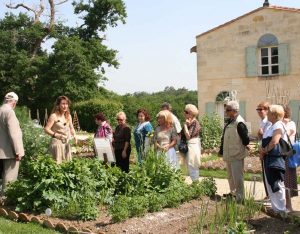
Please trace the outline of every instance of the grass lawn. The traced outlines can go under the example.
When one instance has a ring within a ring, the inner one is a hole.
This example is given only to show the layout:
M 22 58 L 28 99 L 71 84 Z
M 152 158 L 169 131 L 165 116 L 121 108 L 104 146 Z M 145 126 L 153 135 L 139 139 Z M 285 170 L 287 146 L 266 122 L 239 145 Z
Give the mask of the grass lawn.
M 224 170 L 216 170 L 200 169 L 200 176 L 205 177 L 222 178 L 226 179 L 227 177 L 227 172 Z M 263 176 L 259 173 L 260 174 L 248 173 L 244 173 L 244 179 L 247 181 L 252 181 L 253 176 L 256 176 L 258 181 L 261 181 L 262 177 Z
M 31 223 L 24 224 L 26 223 L 19 223 L 0 217 L 0 234 L 55 234 L 60 233 L 49 229 L 44 228 L 40 225 Z

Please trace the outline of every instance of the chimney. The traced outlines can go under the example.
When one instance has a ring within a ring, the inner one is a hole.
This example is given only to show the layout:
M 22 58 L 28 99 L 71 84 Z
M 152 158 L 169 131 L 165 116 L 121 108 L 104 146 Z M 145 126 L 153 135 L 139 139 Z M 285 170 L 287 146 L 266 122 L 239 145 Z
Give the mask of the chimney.
M 268 0 L 265 0 L 264 4 L 263 2 L 263 7 L 269 7 L 270 4 L 269 4 Z

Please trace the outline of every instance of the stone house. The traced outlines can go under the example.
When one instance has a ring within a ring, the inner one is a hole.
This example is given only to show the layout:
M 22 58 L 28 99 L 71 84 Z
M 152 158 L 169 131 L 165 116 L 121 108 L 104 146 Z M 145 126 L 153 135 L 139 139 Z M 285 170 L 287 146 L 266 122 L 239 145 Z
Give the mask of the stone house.
M 196 37 L 196 46 L 192 47 L 190 52 L 196 52 L 197 56 L 198 105 L 201 116 L 205 113 L 217 113 L 223 120 L 224 116 L 224 105 L 227 101 L 236 97 L 240 104 L 240 112 L 247 122 L 250 130 L 254 136 L 257 131 L 258 127 L 260 121 L 256 111 L 256 107 L 259 102 L 266 100 L 274 104 L 289 104 L 292 110 L 292 118 L 295 122 L 300 121 L 299 111 L 300 101 L 300 9 L 290 8 L 270 5 L 266 0 L 263 6 L 201 34 Z

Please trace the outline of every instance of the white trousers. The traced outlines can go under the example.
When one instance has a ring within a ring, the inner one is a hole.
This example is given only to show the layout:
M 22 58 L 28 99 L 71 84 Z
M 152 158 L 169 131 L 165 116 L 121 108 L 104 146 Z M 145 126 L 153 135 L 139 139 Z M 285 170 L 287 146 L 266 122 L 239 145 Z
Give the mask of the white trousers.
M 194 167 L 190 165 L 188 165 L 189 176 L 191 177 L 192 181 L 198 181 L 199 179 L 199 169 L 198 167 Z
M 273 192 L 270 185 L 267 180 L 266 175 L 265 177 L 265 183 L 268 193 L 271 203 L 272 209 L 277 212 L 280 211 L 286 211 L 286 203 L 285 190 L 284 181 L 281 181 L 278 183 L 279 189 L 280 190 L 274 193 Z

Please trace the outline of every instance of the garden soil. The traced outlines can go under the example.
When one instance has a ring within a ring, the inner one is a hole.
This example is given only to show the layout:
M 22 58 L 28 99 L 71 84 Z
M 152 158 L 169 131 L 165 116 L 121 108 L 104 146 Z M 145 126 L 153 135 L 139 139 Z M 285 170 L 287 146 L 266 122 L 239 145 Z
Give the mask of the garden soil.
M 64 223 L 66 227 L 74 226 L 80 230 L 87 228 L 96 233 L 108 233 L 115 234 L 119 233 L 146 234 L 165 234 L 190 233 L 196 223 L 204 203 L 208 205 L 208 213 L 214 213 L 216 201 L 206 197 L 205 198 L 190 201 L 183 204 L 177 208 L 167 208 L 160 212 L 149 213 L 143 217 L 137 218 L 132 218 L 120 223 L 112 223 L 109 215 L 106 209 L 102 208 L 98 219 L 94 221 L 90 221 L 86 222 L 78 221 L 63 220 L 55 218 L 49 218 L 44 215 L 37 215 L 41 219 L 49 219 L 54 224 L 60 222 Z M 292 223 L 288 223 L 280 219 L 271 217 L 263 213 L 261 213 L 252 219 L 250 223 L 256 231 L 254 232 L 259 234 L 268 233 L 283 233 L 288 230 L 290 234 L 300 234 L 300 226 Z M 260 199 L 264 197 L 264 190 L 262 182 L 255 182 L 255 190 L 254 187 L 254 182 L 245 182 L 245 186 L 248 194 L 254 194 L 256 199 Z M 228 183 L 226 179 L 215 179 L 218 188 L 217 193 L 221 195 L 229 192 Z M 293 198 L 294 209 L 300 213 L 300 200 L 298 196 L 297 198 Z M 186 177 L 186 182 L 191 183 L 189 177 Z

